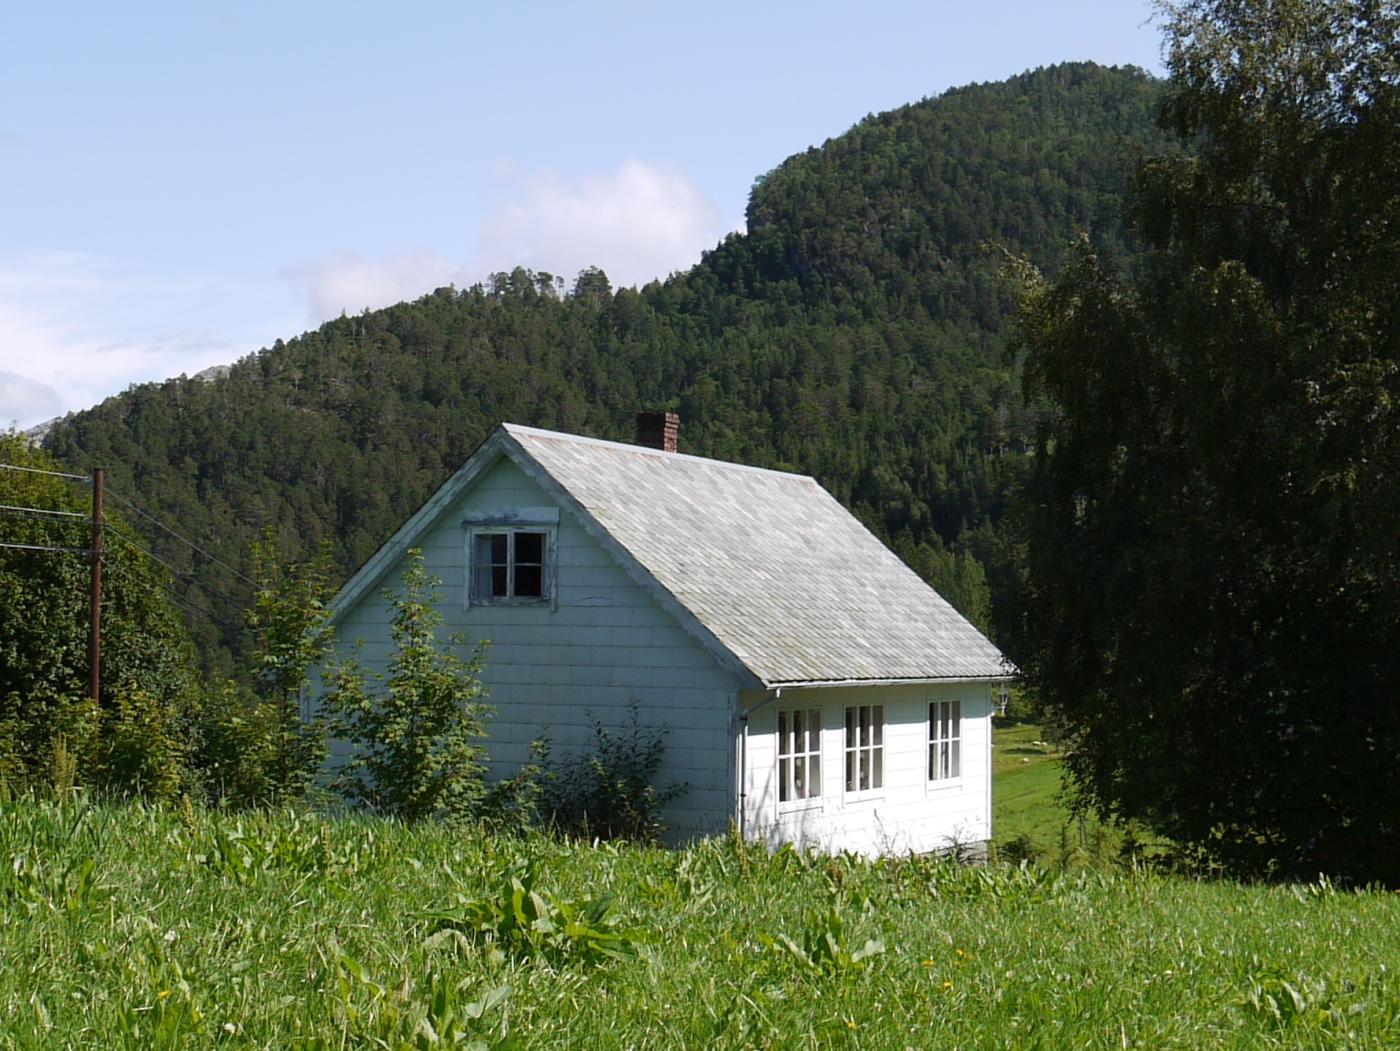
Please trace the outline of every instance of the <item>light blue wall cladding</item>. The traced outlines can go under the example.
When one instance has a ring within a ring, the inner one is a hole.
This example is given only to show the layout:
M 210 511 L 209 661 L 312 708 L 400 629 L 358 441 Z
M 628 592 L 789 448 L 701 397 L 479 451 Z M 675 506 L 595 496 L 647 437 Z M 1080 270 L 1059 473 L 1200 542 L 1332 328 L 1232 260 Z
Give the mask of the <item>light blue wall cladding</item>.
M 442 579 L 440 608 L 445 620 L 443 635 L 461 634 L 467 653 L 478 640 L 489 640 L 484 673 L 496 711 L 488 744 L 494 777 L 506 775 L 528 757 L 529 742 L 546 732 L 558 751 L 585 746 L 591 739 L 590 713 L 614 728 L 625 724 L 631 702 L 639 703 L 643 725 L 668 727 L 663 782 L 684 781 L 688 789 L 663 816 L 676 838 L 723 831 L 730 816 L 731 708 L 738 682 L 659 606 L 565 510 L 556 535 L 556 603 L 552 606 L 466 605 L 466 531 L 462 523 L 467 513 L 553 506 L 547 495 L 509 460 L 502 458 L 438 519 L 421 543 L 430 572 Z M 396 585 L 403 572 L 402 559 L 381 584 L 344 615 L 338 631 L 343 646 L 362 638 L 361 662 L 381 672 L 389 659 L 391 608 L 382 596 L 383 585 Z

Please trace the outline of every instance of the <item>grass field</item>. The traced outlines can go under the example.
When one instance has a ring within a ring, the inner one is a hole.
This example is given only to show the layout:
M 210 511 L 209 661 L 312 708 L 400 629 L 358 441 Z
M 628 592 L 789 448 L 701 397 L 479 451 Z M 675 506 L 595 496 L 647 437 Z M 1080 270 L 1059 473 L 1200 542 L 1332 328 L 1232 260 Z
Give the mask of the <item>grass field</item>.
M 682 851 L 597 847 L 353 819 L 329 820 L 284 814 L 251 816 L 28 802 L 0 804 L 0 1047 L 660 1047 L 1143 1047 L 1400 1047 L 1400 894 L 1306 886 L 1253 887 L 1127 871 L 999 866 L 980 869 L 920 858 L 866 862 L 744 849 L 722 839 Z

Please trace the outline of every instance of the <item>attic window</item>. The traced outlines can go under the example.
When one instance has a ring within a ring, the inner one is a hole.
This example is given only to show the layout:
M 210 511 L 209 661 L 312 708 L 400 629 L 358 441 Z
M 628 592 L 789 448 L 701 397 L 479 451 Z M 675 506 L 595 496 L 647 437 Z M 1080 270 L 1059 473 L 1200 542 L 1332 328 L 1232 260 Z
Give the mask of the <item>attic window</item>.
M 535 529 L 476 529 L 471 534 L 471 602 L 478 603 L 518 601 L 525 602 L 539 602 L 549 598 L 548 563 L 549 531 Z

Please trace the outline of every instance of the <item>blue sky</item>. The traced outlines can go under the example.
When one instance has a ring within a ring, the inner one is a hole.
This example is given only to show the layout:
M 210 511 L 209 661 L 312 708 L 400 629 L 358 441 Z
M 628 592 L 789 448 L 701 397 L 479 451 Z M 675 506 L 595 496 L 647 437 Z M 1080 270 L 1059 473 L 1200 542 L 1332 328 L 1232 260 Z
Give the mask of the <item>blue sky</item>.
M 94 403 L 128 385 L 226 363 L 345 311 L 358 312 L 520 264 L 572 277 L 585 265 L 601 265 L 619 285 L 641 282 L 691 265 L 727 231 L 740 228 L 751 181 L 793 153 L 840 134 L 863 117 L 973 81 L 997 80 L 1046 63 L 1082 59 L 1162 70 L 1150 4 L 1138 2 L 830 3 L 585 4 L 355 3 L 52 3 L 8 6 L 0 23 L 0 423 L 24 426 Z

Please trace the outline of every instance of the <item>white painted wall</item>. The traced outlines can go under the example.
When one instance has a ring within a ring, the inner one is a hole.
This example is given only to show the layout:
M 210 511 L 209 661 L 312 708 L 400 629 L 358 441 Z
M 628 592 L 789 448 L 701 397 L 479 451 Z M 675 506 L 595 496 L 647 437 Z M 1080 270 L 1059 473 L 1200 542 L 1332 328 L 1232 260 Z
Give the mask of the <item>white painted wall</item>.
M 779 700 L 751 713 L 748 723 L 746 785 L 746 835 L 773 845 L 788 842 L 829 852 L 848 850 L 868 855 L 944 850 L 955 844 L 977 844 L 991 839 L 991 689 L 984 683 L 919 686 L 784 689 Z M 821 796 L 814 800 L 778 802 L 777 711 L 801 707 L 822 709 Z M 844 791 L 845 707 L 858 704 L 883 704 L 885 712 L 884 789 L 852 798 Z M 959 700 L 962 704 L 962 777 L 949 782 L 927 780 L 929 701 Z M 738 702 L 743 709 L 762 703 L 770 694 L 744 690 Z
M 723 832 L 732 814 L 732 710 L 738 682 L 631 578 L 564 510 L 557 530 L 556 606 L 466 605 L 466 513 L 553 506 L 545 492 L 503 456 L 438 521 L 421 543 L 429 571 L 442 579 L 443 637 L 460 632 L 469 647 L 480 639 L 490 639 L 483 675 L 496 713 L 490 725 L 491 776 L 505 776 L 527 758 L 529 743 L 546 731 L 558 753 L 591 742 L 590 712 L 611 727 L 624 726 L 631 702 L 640 702 L 643 725 L 667 726 L 664 783 L 681 780 L 690 786 L 662 815 L 673 839 Z M 384 586 L 398 586 L 404 567 L 402 559 L 384 581 L 343 617 L 337 631 L 341 647 L 363 639 L 360 661 L 370 670 L 384 672 L 389 658 L 392 611 L 381 595 Z

